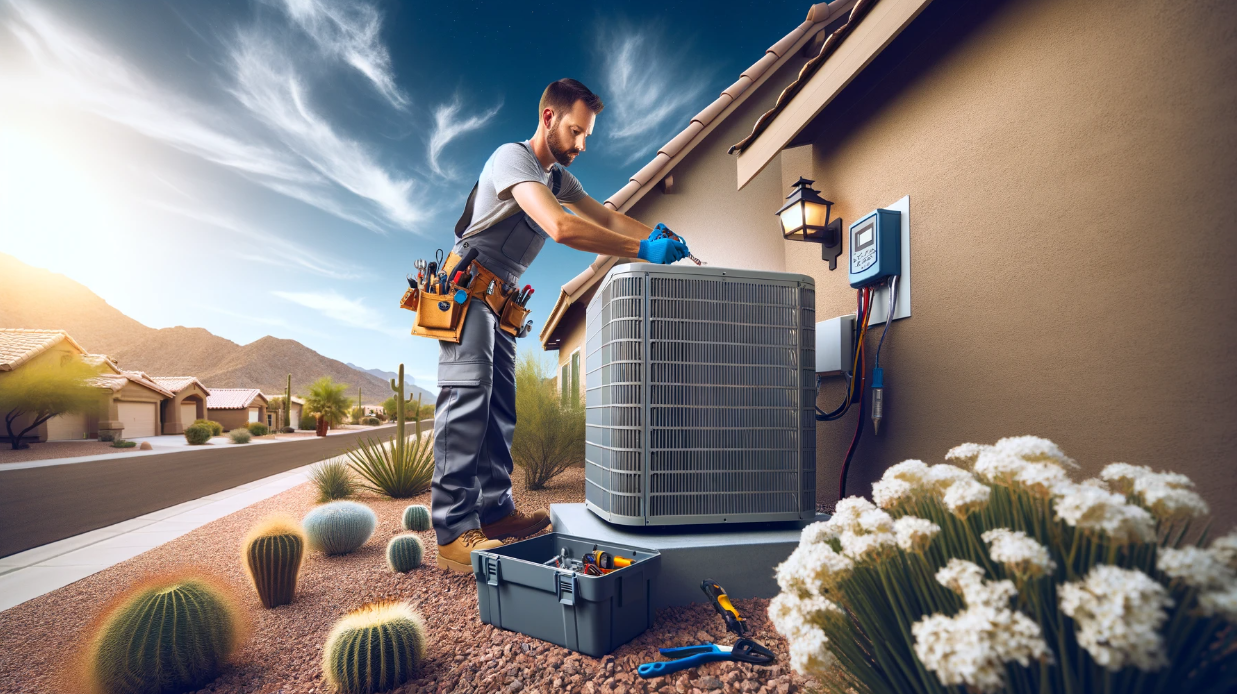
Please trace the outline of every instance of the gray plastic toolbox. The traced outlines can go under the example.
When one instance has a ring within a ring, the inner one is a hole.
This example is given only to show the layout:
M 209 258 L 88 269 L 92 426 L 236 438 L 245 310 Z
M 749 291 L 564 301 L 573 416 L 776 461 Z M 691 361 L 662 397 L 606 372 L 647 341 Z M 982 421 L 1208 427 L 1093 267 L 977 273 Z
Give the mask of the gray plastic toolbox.
M 654 620 L 654 593 L 661 560 L 659 551 L 635 547 L 616 545 L 554 533 L 548 534 L 486 551 L 473 551 L 471 559 L 477 584 L 479 611 L 482 622 L 556 644 L 593 657 L 602 657 L 644 632 Z M 558 568 L 549 563 L 565 547 L 576 560 L 594 549 L 633 559 L 632 565 L 601 576 L 589 576 Z

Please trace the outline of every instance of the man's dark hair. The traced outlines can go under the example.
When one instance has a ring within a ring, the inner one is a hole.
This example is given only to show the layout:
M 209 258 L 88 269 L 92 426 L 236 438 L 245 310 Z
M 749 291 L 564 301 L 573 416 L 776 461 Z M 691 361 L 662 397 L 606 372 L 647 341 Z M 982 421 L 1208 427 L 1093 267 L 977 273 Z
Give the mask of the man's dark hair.
M 569 78 L 563 78 L 548 85 L 544 91 L 539 103 L 539 114 L 544 112 L 546 108 L 552 109 L 556 115 L 556 119 L 561 118 L 566 112 L 570 111 L 576 101 L 583 100 L 588 108 L 595 114 L 599 113 L 603 110 L 604 106 L 600 98 L 579 81 Z

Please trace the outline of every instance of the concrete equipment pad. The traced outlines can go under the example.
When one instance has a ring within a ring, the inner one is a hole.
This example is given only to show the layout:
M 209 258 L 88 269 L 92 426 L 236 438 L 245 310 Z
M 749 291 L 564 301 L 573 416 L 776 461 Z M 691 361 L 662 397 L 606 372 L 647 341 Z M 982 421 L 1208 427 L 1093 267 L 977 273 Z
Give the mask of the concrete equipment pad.
M 707 578 L 719 583 L 732 598 L 773 598 L 779 591 L 774 576 L 775 567 L 789 556 L 798 545 L 803 523 L 718 524 L 702 526 L 662 526 L 640 527 L 611 525 L 589 511 L 583 503 L 551 505 L 550 512 L 554 532 L 609 543 L 654 549 L 661 553 L 661 570 L 658 579 L 654 608 L 707 601 L 699 585 Z M 817 514 L 816 521 L 828 521 L 829 515 Z

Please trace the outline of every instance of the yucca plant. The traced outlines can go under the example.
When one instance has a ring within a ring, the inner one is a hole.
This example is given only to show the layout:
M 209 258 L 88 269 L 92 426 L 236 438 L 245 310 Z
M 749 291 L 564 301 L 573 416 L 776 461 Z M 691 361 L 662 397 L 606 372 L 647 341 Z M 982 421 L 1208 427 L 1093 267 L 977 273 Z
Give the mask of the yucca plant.
M 930 466 L 912 459 L 891 467 L 873 488 L 875 504 L 857 496 L 840 501 L 831 520 L 806 527 L 797 550 L 777 570 L 781 592 L 769 605 L 769 618 L 789 642 L 792 668 L 817 677 L 827 690 L 888 693 L 925 692 L 1228 692 L 1237 685 L 1237 532 L 1206 545 L 1206 527 L 1192 545 L 1183 541 L 1208 507 L 1185 476 L 1119 463 L 1107 466 L 1098 478 L 1074 483 L 1065 469 L 1076 466 L 1053 442 L 1034 437 L 1015 437 L 987 446 L 967 444 L 949 451 L 946 464 Z
M 434 469 L 432 436 L 425 434 L 411 438 L 401 447 L 395 437 L 383 442 L 373 439 L 358 439 L 357 444 L 347 451 L 351 469 L 360 477 L 359 487 L 392 498 L 408 498 L 420 494 L 430 487 Z
M 318 492 L 317 503 L 325 503 L 340 499 L 346 499 L 354 494 L 356 485 L 349 465 L 344 459 L 334 458 L 322 462 L 312 467 L 309 472 L 309 477 Z

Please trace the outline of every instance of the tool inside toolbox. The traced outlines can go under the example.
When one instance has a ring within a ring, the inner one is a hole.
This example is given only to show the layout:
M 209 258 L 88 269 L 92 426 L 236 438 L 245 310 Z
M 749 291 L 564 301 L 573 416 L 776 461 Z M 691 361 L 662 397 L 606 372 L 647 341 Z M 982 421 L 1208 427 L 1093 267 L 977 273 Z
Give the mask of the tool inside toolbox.
M 593 550 L 584 554 L 580 559 L 573 558 L 569 549 L 564 546 L 558 554 L 542 564 L 591 576 L 601 576 L 631 565 L 635 559 L 611 554 L 607 552 L 598 550 L 595 544 Z

